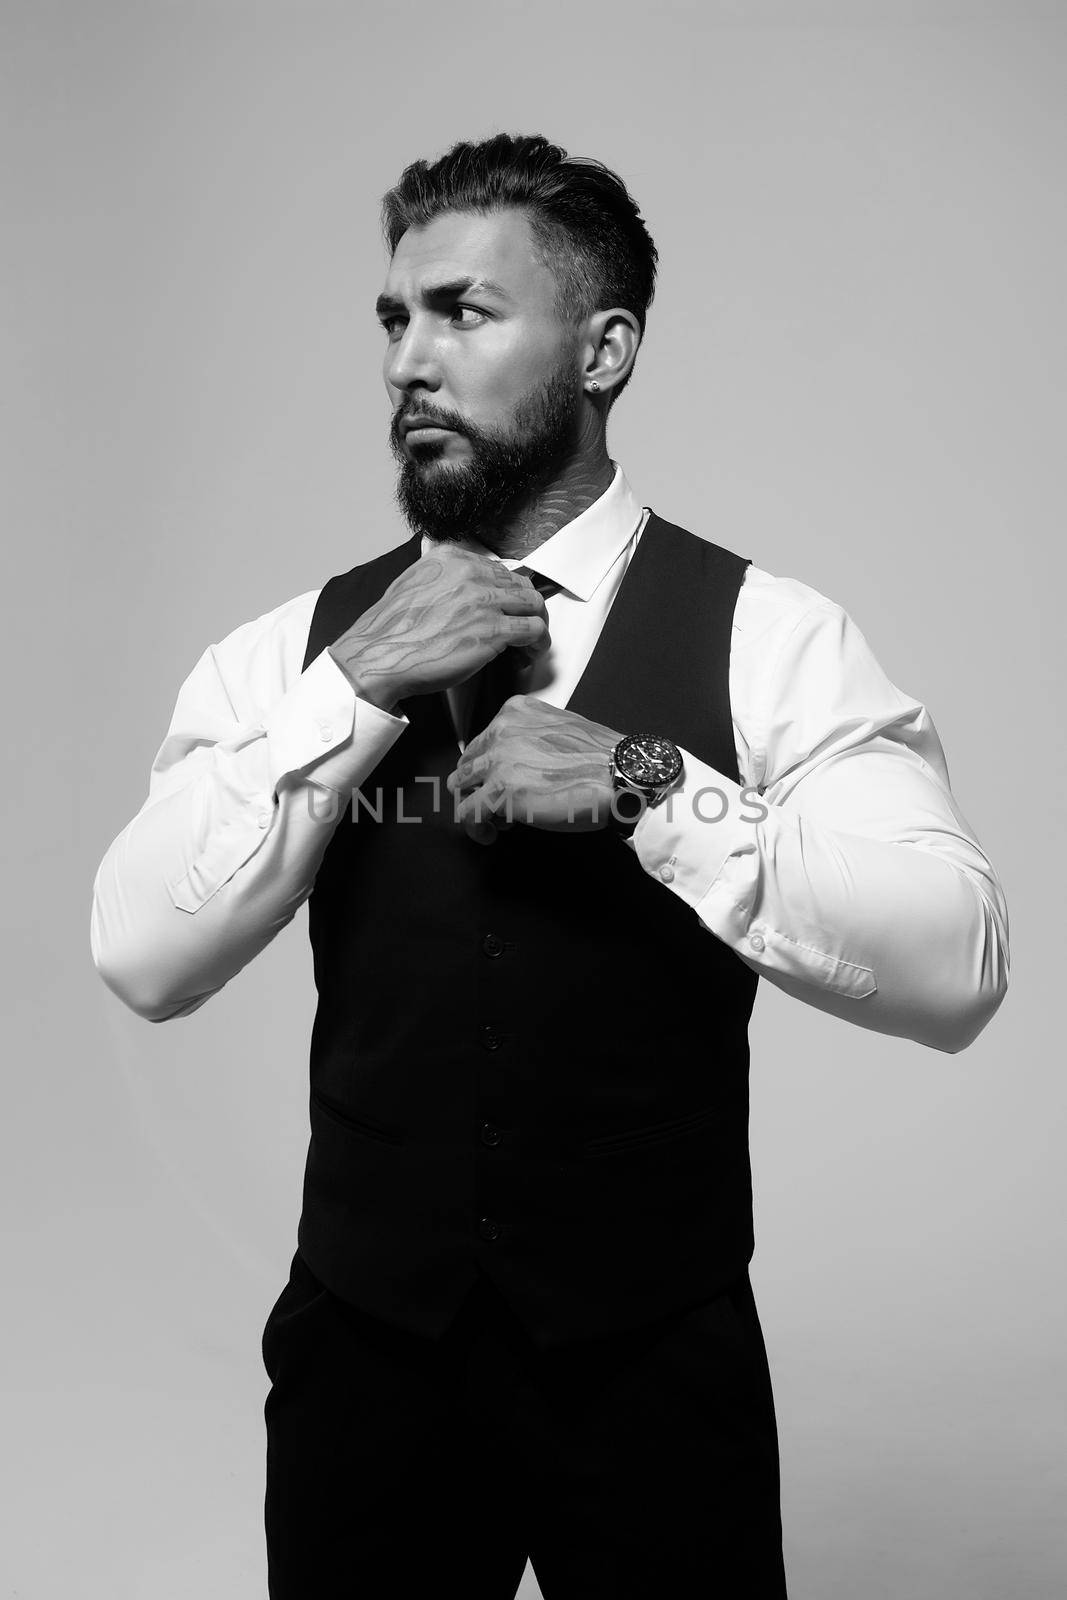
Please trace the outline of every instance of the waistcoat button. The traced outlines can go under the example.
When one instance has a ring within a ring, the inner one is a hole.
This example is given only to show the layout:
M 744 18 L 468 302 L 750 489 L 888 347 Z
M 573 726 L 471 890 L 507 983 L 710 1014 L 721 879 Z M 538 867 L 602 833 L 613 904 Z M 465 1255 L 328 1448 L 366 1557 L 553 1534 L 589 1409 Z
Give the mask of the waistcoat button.
M 490 1122 L 482 1122 L 480 1126 L 480 1135 L 482 1144 L 489 1147 L 496 1147 L 501 1143 L 503 1136 L 502 1131 Z
M 499 1048 L 503 1042 L 490 1026 L 484 1026 L 481 1031 L 481 1042 L 484 1048 L 489 1051 L 494 1051 Z
M 489 1242 L 497 1240 L 502 1232 L 499 1224 L 488 1218 L 481 1218 L 479 1225 L 479 1234 L 482 1239 Z
M 503 939 L 494 934 L 487 934 L 482 942 L 482 950 L 487 957 L 494 958 L 501 956 L 505 948 Z

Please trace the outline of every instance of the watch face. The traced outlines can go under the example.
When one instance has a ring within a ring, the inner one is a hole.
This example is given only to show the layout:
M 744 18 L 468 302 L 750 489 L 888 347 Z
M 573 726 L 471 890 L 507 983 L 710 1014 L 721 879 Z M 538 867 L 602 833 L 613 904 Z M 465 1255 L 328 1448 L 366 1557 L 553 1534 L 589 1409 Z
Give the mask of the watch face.
M 682 769 L 682 758 L 677 746 L 671 740 L 650 736 L 627 736 L 616 749 L 616 764 L 620 773 L 630 782 L 649 787 L 658 787 L 675 782 Z

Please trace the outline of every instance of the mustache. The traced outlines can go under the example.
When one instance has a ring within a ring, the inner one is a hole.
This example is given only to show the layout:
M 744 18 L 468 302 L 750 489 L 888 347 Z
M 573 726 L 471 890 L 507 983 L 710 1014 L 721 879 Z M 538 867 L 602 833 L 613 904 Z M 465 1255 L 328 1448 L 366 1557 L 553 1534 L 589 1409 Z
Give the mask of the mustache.
M 405 419 L 416 414 L 432 423 L 467 437 L 471 437 L 471 431 L 460 414 L 411 399 L 401 404 L 393 413 L 390 425 L 390 439 L 395 448 L 401 445 L 400 428 Z

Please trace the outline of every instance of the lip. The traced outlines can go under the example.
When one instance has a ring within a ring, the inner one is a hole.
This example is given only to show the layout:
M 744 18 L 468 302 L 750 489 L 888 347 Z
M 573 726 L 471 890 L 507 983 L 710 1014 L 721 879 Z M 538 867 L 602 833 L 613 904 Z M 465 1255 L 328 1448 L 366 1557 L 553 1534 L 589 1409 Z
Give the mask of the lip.
M 437 436 L 449 434 L 455 431 L 443 425 L 428 417 L 414 415 L 406 418 L 401 422 L 400 429 L 402 436 L 406 439 L 415 434 L 427 439 Z
M 410 444 L 427 443 L 452 436 L 455 431 L 436 425 L 425 424 L 407 429 L 404 433 L 404 441 Z

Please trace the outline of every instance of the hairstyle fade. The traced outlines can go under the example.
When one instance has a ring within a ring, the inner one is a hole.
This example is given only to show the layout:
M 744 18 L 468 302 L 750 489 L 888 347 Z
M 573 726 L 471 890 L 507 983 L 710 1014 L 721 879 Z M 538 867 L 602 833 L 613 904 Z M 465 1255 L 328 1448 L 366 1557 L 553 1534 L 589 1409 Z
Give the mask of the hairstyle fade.
M 440 214 L 453 211 L 485 214 L 513 207 L 524 210 L 557 284 L 556 307 L 563 321 L 577 322 L 597 310 L 619 307 L 632 312 L 644 332 L 648 308 L 654 295 L 658 253 L 638 208 L 620 177 L 598 160 L 570 156 L 566 150 L 542 136 L 499 134 L 478 142 L 459 142 L 433 163 L 421 159 L 410 164 L 382 201 L 382 226 L 390 255 L 408 228 L 423 226 Z

